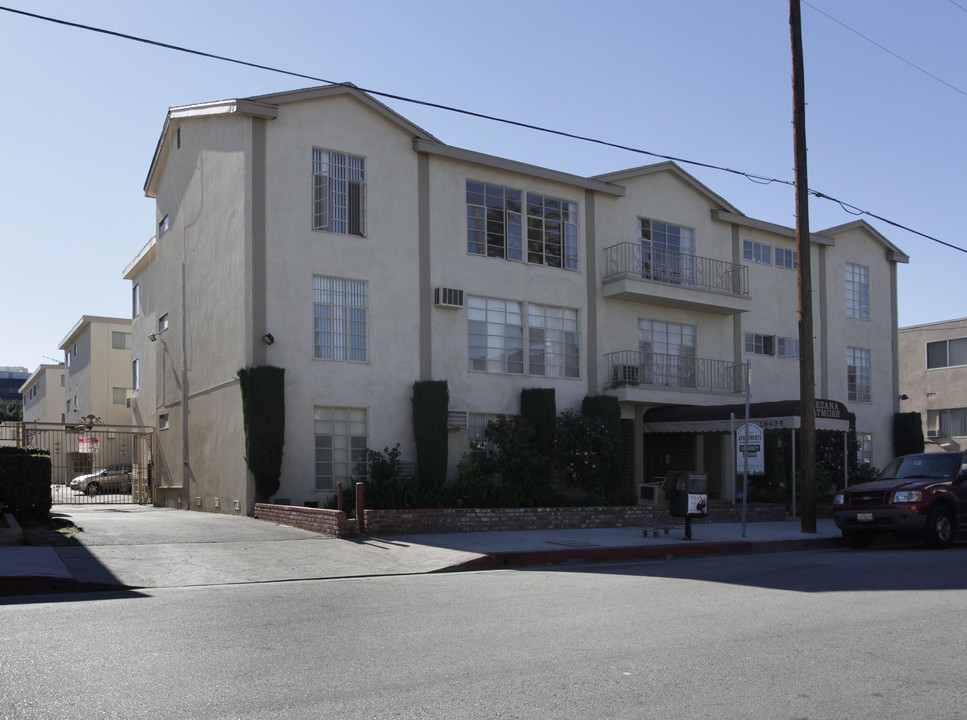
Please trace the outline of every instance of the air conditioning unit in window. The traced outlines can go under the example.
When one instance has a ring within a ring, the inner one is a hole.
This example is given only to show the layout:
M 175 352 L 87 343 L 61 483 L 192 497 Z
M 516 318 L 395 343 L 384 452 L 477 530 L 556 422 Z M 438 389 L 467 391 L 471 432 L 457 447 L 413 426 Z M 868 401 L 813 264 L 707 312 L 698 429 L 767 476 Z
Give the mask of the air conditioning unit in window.
M 434 289 L 434 304 L 437 307 L 454 308 L 464 308 L 464 291 L 460 289 L 440 287 Z
M 638 365 L 615 365 L 613 368 L 612 382 L 619 383 L 636 383 L 640 381 L 640 369 Z
M 927 432 L 927 437 L 930 438 L 935 438 L 940 437 L 940 431 L 935 429 L 933 430 L 928 429 Z
M 448 429 L 466 429 L 468 426 L 468 416 L 469 414 L 467 410 L 448 410 L 447 425 Z

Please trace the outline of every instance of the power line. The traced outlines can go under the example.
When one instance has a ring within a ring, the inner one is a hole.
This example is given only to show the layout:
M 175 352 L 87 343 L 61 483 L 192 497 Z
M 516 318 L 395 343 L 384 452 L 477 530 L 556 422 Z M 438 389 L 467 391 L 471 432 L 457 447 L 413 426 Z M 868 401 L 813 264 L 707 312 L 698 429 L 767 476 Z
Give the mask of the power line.
M 882 50 L 924 74 L 941 83 L 951 89 L 967 97 L 967 92 L 957 87 L 910 61 L 851 27 L 805 0 L 801 0 L 802 4 L 807 6 Z
M 948 0 L 948 3 L 949 2 L 956 7 L 957 7 L 965 12 L 967 12 L 967 7 L 965 7 L 959 4 L 953 0 Z
M 513 126 L 591 143 L 674 162 L 738 175 L 760 184 L 776 183 L 794 187 L 795 182 L 760 175 L 713 164 L 654 152 L 634 147 L 509 119 L 353 85 L 306 74 L 197 50 L 97 27 L 42 15 L 0 5 L 0 10 L 11 13 L 56 24 L 106 35 L 152 46 L 271 72 L 327 84 L 352 87 L 368 94 L 487 120 Z M 967 250 L 868 211 L 864 210 L 816 190 L 809 189 L 810 195 L 837 203 L 845 211 L 851 214 L 867 216 L 950 248 L 966 253 Z M 804 0 L 804 4 L 817 9 Z

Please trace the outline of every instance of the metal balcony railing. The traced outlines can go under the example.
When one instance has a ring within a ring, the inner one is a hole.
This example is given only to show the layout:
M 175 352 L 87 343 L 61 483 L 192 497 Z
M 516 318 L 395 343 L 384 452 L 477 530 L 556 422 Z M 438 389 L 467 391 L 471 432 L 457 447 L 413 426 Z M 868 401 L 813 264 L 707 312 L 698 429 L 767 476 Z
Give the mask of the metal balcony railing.
M 611 353 L 604 355 L 609 379 L 606 387 L 635 386 L 641 385 L 693 389 L 729 393 L 744 393 L 745 364 L 728 361 L 630 350 Z
M 645 246 L 640 243 L 622 242 L 604 249 L 604 279 L 607 280 L 621 276 L 739 296 L 749 296 L 748 267 L 719 260 Z

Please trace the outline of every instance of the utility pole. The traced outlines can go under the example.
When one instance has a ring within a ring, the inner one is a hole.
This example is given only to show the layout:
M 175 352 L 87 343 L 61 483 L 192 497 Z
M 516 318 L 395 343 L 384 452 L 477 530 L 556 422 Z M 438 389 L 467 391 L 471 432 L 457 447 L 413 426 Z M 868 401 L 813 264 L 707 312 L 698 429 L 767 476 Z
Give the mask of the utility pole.
M 802 48 L 800 0 L 790 0 L 790 20 L 793 74 L 794 124 L 795 143 L 796 231 L 798 254 L 798 282 L 800 361 L 801 472 L 801 484 L 803 495 L 801 506 L 801 530 L 806 533 L 816 533 L 816 497 L 815 474 L 816 459 L 815 420 L 815 364 L 813 336 L 812 291 L 808 206 L 807 155 L 805 127 L 804 67 Z

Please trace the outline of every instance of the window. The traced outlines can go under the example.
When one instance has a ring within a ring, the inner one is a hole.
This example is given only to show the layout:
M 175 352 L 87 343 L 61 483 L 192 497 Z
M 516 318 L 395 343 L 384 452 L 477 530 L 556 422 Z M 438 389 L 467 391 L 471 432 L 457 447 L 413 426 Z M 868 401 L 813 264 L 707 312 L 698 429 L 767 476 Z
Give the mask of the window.
M 136 283 L 133 285 L 132 292 L 132 318 L 137 317 L 140 312 L 140 285 Z
M 771 246 L 755 241 L 743 240 L 743 253 L 744 259 L 757 263 L 766 264 L 771 264 Z
M 776 247 L 775 250 L 775 266 L 788 269 L 796 270 L 798 266 L 798 255 L 797 251 Z
M 524 333 L 521 303 L 515 301 L 469 296 L 467 306 L 469 329 L 469 370 L 482 372 L 520 374 L 524 374 Z
M 362 362 L 367 361 L 367 282 L 326 276 L 314 276 L 314 358 L 328 360 Z
M 869 267 L 846 262 L 845 269 L 846 293 L 846 314 L 848 318 L 869 319 L 870 315 L 869 298 Z
M 639 349 L 641 369 L 641 381 L 647 383 L 689 387 L 694 387 L 696 383 L 696 372 L 695 361 L 697 346 L 697 329 L 695 325 L 677 323 L 646 319 L 639 319 L 638 327 Z
M 368 443 L 367 410 L 363 408 L 331 407 L 314 407 L 315 456 L 315 489 L 323 491 L 334 491 L 338 482 L 348 483 L 367 475 L 367 451 Z
M 132 334 L 130 333 L 112 331 L 112 349 L 131 349 L 132 345 Z
M 493 447 L 486 437 L 485 432 L 488 425 L 491 421 L 495 421 L 499 417 L 495 414 L 475 413 L 469 413 L 468 418 L 468 427 L 469 451 L 472 457 L 479 459 L 487 457 L 492 452 Z
M 522 237 L 522 191 L 484 183 L 467 180 L 466 187 L 468 239 L 468 253 L 520 261 L 523 260 Z
M 159 430 L 166 430 L 170 429 L 169 413 L 161 413 L 158 417 L 158 424 Z
M 848 401 L 871 403 L 871 353 L 869 349 L 847 347 L 847 369 Z
M 66 414 L 70 416 L 71 410 L 71 400 L 67 398 L 66 403 Z
M 167 313 L 165 313 L 159 318 L 158 323 L 158 332 L 162 332 L 168 329 L 169 325 L 169 317 Z
M 694 280 L 694 264 L 695 244 L 694 229 L 660 221 L 638 217 L 639 240 L 642 252 L 642 276 L 649 279 L 678 284 L 688 284 Z
M 358 156 L 314 147 L 312 155 L 313 200 L 312 229 L 361 236 L 365 236 L 365 209 L 366 199 L 365 158 Z
M 860 463 L 871 464 L 872 460 L 872 435 L 868 433 L 861 433 L 857 432 L 856 436 L 858 444 L 857 451 L 857 459 Z
M 775 336 L 752 333 L 745 333 L 745 352 L 748 353 L 762 355 L 775 355 Z
M 72 351 L 67 349 L 66 354 L 66 366 L 67 368 L 71 368 L 72 362 Z
M 967 365 L 967 338 L 957 338 L 926 343 L 927 363 L 927 369 L 961 366 Z
M 953 408 L 949 409 L 927 410 L 927 425 L 929 437 L 960 437 L 967 436 L 967 408 Z
M 140 377 L 139 359 L 134 359 L 132 363 L 132 389 L 136 391 L 140 388 Z
M 126 404 L 126 397 L 127 389 L 119 387 L 112 387 L 112 403 L 116 405 L 122 405 Z
M 556 377 L 579 378 L 579 332 L 577 310 L 574 309 L 528 304 L 528 315 L 529 374 Z
M 169 228 L 169 217 L 166 213 L 159 223 L 159 227 L 158 234 L 159 237 L 165 233 Z
M 523 222 L 526 215 L 527 237 L 526 259 L 528 263 L 539 264 L 557 268 L 578 269 L 578 203 L 531 192 L 526 192 L 526 210 L 523 206 L 524 191 L 467 179 L 466 186 L 468 253 L 519 261 L 524 260 L 523 236 Z
M 791 358 L 796 359 L 800 358 L 800 343 L 797 338 L 783 337 L 777 338 L 777 356 L 781 358 Z

